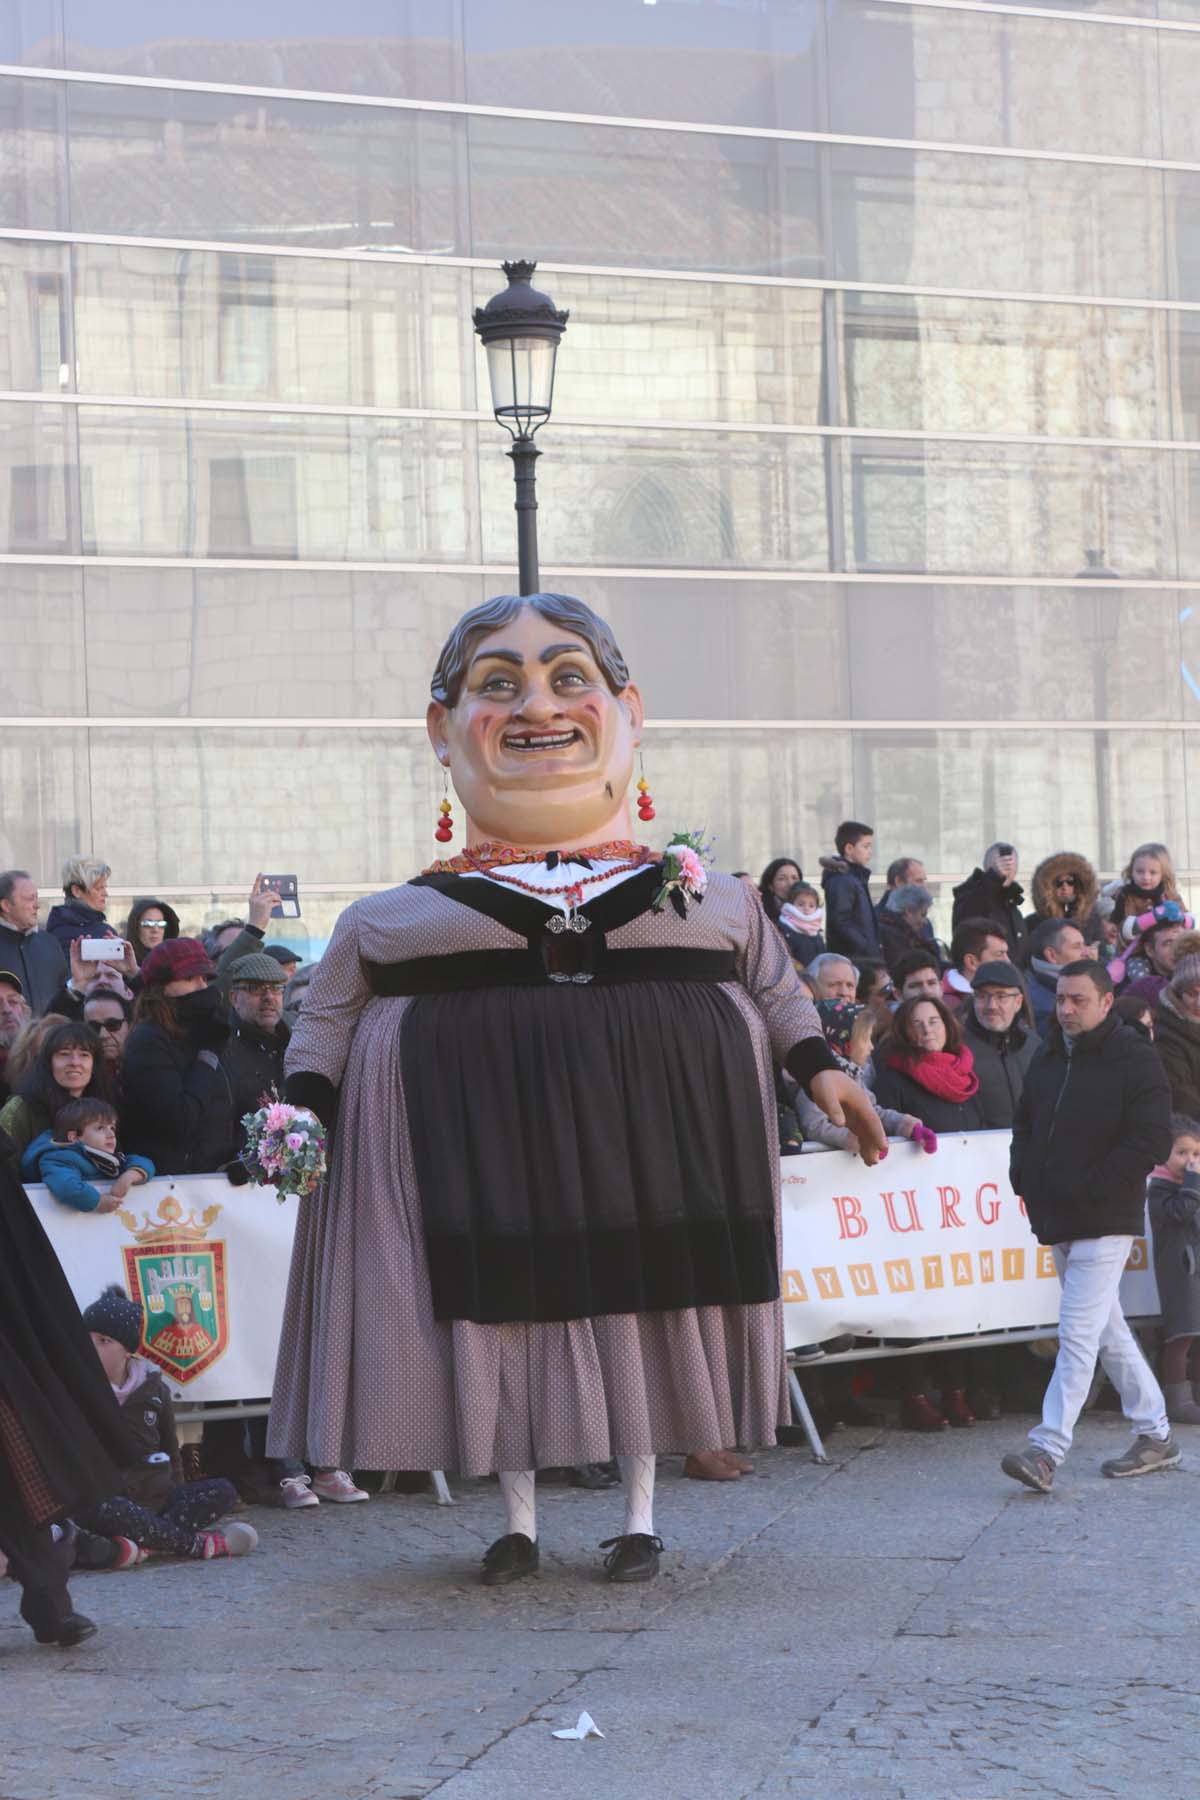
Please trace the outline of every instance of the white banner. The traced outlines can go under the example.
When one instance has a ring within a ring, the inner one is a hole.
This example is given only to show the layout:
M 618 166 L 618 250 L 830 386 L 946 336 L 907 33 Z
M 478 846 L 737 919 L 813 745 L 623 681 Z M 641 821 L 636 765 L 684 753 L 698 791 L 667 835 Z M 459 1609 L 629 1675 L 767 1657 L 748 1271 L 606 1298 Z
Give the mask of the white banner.
M 243 1401 L 271 1396 L 298 1202 L 293 1196 L 278 1205 L 273 1188 L 232 1187 L 223 1176 L 159 1178 L 132 1190 L 118 1213 L 82 1213 L 55 1200 L 42 1185 L 26 1190 L 49 1236 L 80 1307 L 87 1307 L 109 1285 L 116 1284 L 143 1303 L 145 1322 L 142 1351 L 163 1370 L 175 1395 L 186 1401 Z
M 787 1346 L 818 1342 L 843 1334 L 909 1339 L 1057 1325 L 1060 1290 L 1051 1250 L 1038 1244 L 1008 1180 L 1010 1132 L 994 1131 L 940 1138 L 933 1157 L 905 1141 L 891 1142 L 888 1158 L 871 1169 L 844 1151 L 815 1152 L 781 1159 L 783 1262 L 781 1273 Z M 1153 1318 L 1160 1310 L 1147 1239 L 1136 1238 L 1120 1290 L 1127 1315 Z
M 888 1158 L 871 1170 L 846 1152 L 820 1152 L 782 1159 L 784 1330 L 788 1347 L 842 1335 L 912 1339 L 1044 1326 L 1052 1332 L 1058 1316 L 1059 1287 L 1050 1250 L 1038 1245 L 1007 1179 L 1009 1133 L 987 1132 L 942 1139 L 932 1158 L 906 1142 L 892 1142 Z M 27 1189 L 82 1308 L 114 1282 L 142 1301 L 146 1319 L 143 1350 L 166 1373 L 174 1394 L 188 1401 L 240 1401 L 270 1397 L 298 1202 L 277 1203 L 273 1188 L 231 1187 L 222 1176 L 155 1180 L 132 1191 L 119 1213 L 78 1213 L 35 1185 Z M 1136 1239 L 1120 1293 L 1129 1316 L 1154 1318 L 1160 1309 L 1145 1236 Z

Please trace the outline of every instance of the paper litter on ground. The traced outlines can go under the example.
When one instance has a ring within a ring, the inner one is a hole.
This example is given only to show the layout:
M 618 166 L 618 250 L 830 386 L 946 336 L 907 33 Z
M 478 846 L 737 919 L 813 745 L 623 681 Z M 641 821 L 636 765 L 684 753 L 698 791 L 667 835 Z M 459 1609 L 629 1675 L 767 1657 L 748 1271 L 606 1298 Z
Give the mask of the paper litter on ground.
M 565 1740 L 584 1740 L 592 1736 L 603 1739 L 604 1735 L 596 1725 L 590 1714 L 585 1711 L 580 1714 L 576 1726 L 553 1730 L 552 1734 L 555 1738 Z

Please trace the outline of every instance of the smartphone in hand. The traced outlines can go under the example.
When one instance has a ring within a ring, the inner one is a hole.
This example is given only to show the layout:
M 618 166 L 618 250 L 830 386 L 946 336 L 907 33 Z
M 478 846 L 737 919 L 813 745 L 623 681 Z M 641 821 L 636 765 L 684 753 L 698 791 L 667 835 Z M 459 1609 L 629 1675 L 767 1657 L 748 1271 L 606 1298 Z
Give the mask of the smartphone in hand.
M 278 892 L 281 902 L 273 907 L 270 917 L 277 918 L 298 919 L 301 915 L 298 891 L 298 880 L 296 874 L 262 875 L 262 887 Z
M 125 957 L 125 946 L 122 939 L 114 937 L 105 939 L 85 938 L 81 943 L 80 954 L 86 961 L 114 961 L 123 962 Z

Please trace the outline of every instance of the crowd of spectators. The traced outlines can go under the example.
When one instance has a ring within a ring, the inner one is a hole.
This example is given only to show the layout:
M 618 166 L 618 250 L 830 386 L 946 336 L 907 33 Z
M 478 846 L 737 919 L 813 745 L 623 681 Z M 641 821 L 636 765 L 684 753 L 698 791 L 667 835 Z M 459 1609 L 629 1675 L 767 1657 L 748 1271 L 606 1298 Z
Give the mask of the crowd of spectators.
M 774 857 L 753 887 L 814 998 L 827 1040 L 840 1066 L 870 1089 L 887 1131 L 935 1152 L 938 1134 L 1012 1127 L 1027 1071 L 1042 1042 L 1055 1032 L 1055 994 L 1060 972 L 1086 958 L 1104 964 L 1118 993 L 1116 1008 L 1125 1025 L 1155 1041 L 1179 1115 L 1200 1118 L 1200 942 L 1165 845 L 1135 847 L 1120 879 L 1103 885 L 1086 857 L 1061 850 L 1034 868 L 1027 905 L 1016 845 L 997 841 L 954 891 L 948 944 L 937 938 L 926 869 L 919 857 L 898 855 L 872 893 L 873 827 L 859 820 L 840 824 L 816 885 L 805 880 L 799 856 Z M 25 870 L 0 873 L 0 1125 L 27 1181 L 46 1180 L 65 1205 L 104 1212 L 149 1171 L 171 1175 L 222 1173 L 242 1183 L 243 1117 L 283 1087 L 283 1060 L 310 973 L 288 945 L 266 941 L 277 896 L 256 879 L 244 917 L 224 918 L 199 937 L 184 936 L 176 909 L 153 895 L 136 897 L 119 926 L 108 917 L 109 867 L 80 854 L 62 868 L 63 896 L 40 928 L 38 886 Z M 857 1146 L 845 1128 L 834 1127 L 780 1070 L 777 1080 L 781 1150 Z M 956 1384 L 940 1411 L 910 1382 L 908 1422 L 930 1429 L 972 1421 L 971 1406 Z M 273 1471 L 294 1504 L 313 1503 L 298 1465 Z M 317 1483 L 346 1479 L 337 1471 L 319 1471 Z M 105 956 L 97 940 L 118 940 Z

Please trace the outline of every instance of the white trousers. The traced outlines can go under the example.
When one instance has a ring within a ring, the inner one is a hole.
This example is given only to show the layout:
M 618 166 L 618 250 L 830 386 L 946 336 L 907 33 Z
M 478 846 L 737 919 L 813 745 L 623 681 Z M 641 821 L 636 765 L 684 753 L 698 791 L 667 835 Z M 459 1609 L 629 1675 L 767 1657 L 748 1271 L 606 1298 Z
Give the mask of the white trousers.
M 1075 1425 L 1089 1392 L 1098 1357 L 1118 1393 L 1124 1413 L 1137 1434 L 1165 1440 L 1170 1434 L 1162 1392 L 1123 1314 L 1118 1287 L 1134 1239 L 1115 1235 L 1056 1244 L 1052 1249 L 1062 1287 L 1058 1352 L 1054 1371 L 1044 1399 L 1042 1422 L 1029 1433 L 1030 1439 L 1059 1465 L 1070 1449 Z

